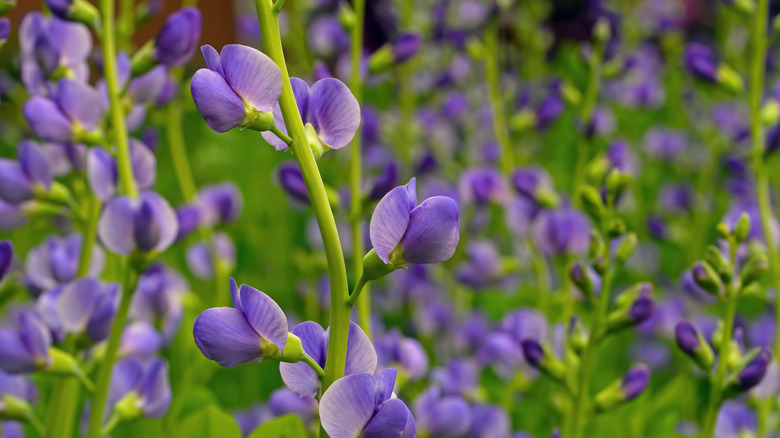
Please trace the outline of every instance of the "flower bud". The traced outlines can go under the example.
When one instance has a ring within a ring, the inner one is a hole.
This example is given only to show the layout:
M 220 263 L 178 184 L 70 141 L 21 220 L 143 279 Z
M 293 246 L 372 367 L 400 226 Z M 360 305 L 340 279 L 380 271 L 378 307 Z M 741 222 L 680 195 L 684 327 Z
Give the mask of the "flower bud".
M 88 1 L 84 0 L 46 0 L 47 5 L 54 15 L 61 19 L 79 22 L 86 25 L 92 29 L 96 30 L 100 29 L 100 15 L 98 9 Z
M 644 364 L 638 364 L 631 367 L 622 378 L 616 381 L 605 389 L 598 393 L 594 399 L 596 408 L 599 412 L 603 412 L 612 408 L 622 403 L 632 400 L 640 395 L 645 389 L 649 383 L 650 375 L 649 368 Z
M 599 233 L 593 228 L 590 235 L 589 256 L 590 259 L 594 259 L 604 254 L 606 247 L 605 243 L 603 239 Z
M 577 354 L 581 354 L 586 347 L 589 339 L 589 333 L 587 328 L 580 318 L 575 314 L 571 319 L 569 325 L 569 333 L 567 341 L 572 350 Z
M 759 349 L 755 350 L 745 358 L 746 360 L 744 366 L 739 370 L 737 374 L 729 383 L 725 390 L 727 397 L 733 397 L 756 386 L 763 379 L 768 367 L 771 362 L 771 353 L 767 348 L 762 347 Z
M 705 256 L 705 261 L 710 264 L 723 281 L 729 281 L 731 277 L 730 264 L 725 255 L 714 245 L 710 245 L 707 249 Z
M 606 324 L 608 332 L 612 333 L 628 327 L 640 324 L 649 318 L 652 314 L 654 310 L 654 302 L 651 297 L 652 287 L 649 283 L 639 283 L 620 295 L 615 301 L 615 309 L 607 317 Z
M 586 212 L 594 222 L 598 223 L 603 215 L 604 209 L 604 205 L 601 197 L 598 191 L 594 188 L 590 186 L 587 186 L 580 189 L 580 195 L 583 207 Z
M 580 262 L 573 263 L 569 270 L 569 275 L 571 280 L 584 295 L 589 298 L 592 299 L 594 295 L 594 286 L 592 281 L 587 272 L 587 268 Z
M 706 261 L 699 261 L 694 264 L 692 271 L 693 278 L 697 285 L 709 293 L 718 296 L 723 289 L 723 284 L 720 278 L 712 267 Z
M 751 224 L 749 215 L 744 211 L 740 216 L 734 228 L 733 235 L 739 244 L 740 243 L 746 240 L 750 233 Z
M 692 358 L 697 365 L 703 370 L 708 371 L 711 369 L 714 362 L 714 354 L 709 344 L 704 338 L 702 334 L 688 321 L 680 321 L 675 328 L 675 336 L 678 347 L 687 355 Z
M 566 372 L 566 367 L 562 362 L 552 355 L 548 354 L 538 341 L 531 339 L 527 339 L 522 342 L 522 348 L 526 359 L 530 364 L 551 377 L 556 380 L 561 381 L 565 378 Z
M 404 268 L 404 265 L 396 265 L 391 262 L 386 264 L 379 258 L 374 249 L 372 249 L 363 257 L 363 269 L 362 278 L 367 281 L 370 281 L 379 279 L 398 269 Z
M 632 232 L 625 235 L 617 249 L 615 255 L 615 261 L 619 264 L 624 264 L 633 253 L 636 248 L 638 243 L 638 239 L 635 233 Z
M 594 26 L 593 31 L 593 35 L 594 39 L 600 42 L 605 42 L 611 38 L 611 26 L 608 18 L 603 16 L 597 20 Z
M 741 276 L 742 288 L 744 288 L 759 280 L 769 269 L 769 262 L 767 256 L 764 254 L 760 253 L 752 256 L 741 270 Z

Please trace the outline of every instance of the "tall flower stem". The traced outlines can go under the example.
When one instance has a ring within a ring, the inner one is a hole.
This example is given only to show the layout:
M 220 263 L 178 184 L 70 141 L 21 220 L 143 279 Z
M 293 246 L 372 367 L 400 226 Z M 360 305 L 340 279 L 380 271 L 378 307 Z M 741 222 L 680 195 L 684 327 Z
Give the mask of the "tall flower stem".
M 177 98 L 166 107 L 166 133 L 167 141 L 176 179 L 183 197 L 186 202 L 194 200 L 197 194 L 197 191 L 187 153 L 183 134 L 182 117 L 182 110 L 180 102 Z M 174 74 L 177 79 L 181 79 L 181 71 L 177 70 Z
M 349 168 L 349 180 L 351 196 L 350 215 L 353 255 L 352 259 L 353 267 L 353 274 L 356 279 L 360 278 L 363 270 L 363 258 L 364 248 L 362 211 L 363 199 L 361 186 L 362 178 L 362 154 L 361 133 L 358 129 L 351 145 L 351 154 Z M 355 0 L 353 4 L 355 19 L 351 31 L 351 57 L 352 67 L 350 88 L 358 103 L 362 103 L 364 83 L 360 69 L 363 53 L 363 41 L 365 14 L 365 0 Z M 359 324 L 371 339 L 370 314 L 370 293 L 364 293 L 357 299 L 357 305 Z
M 103 29 L 102 40 L 104 71 L 110 107 L 112 129 L 117 147 L 116 155 L 120 193 L 136 198 L 138 194 L 133 175 L 129 152 L 127 129 L 125 123 L 125 116 L 122 104 L 116 57 L 115 10 L 115 0 L 99 0 Z M 103 415 L 107 398 L 112 370 L 123 331 L 128 315 L 130 304 L 137 279 L 137 275 L 129 258 L 124 258 L 125 271 L 120 305 L 115 316 L 103 358 L 99 366 L 96 384 L 92 399 L 87 438 L 99 438 L 102 429 Z
M 612 281 L 614 274 L 614 267 L 611 261 L 604 275 L 601 291 L 596 299 L 596 312 L 594 317 L 588 342 L 582 356 L 582 360 L 579 368 L 574 397 L 564 428 L 564 438 L 578 438 L 582 437 L 586 425 L 589 384 L 590 375 L 601 339 L 602 325 L 609 308 Z M 602 228 L 601 232 L 604 237 L 608 236 L 607 230 L 612 212 L 612 206 L 610 201 L 605 216 L 601 220 Z M 612 260 L 610 245 L 606 245 L 605 260 Z
M 74 429 L 76 409 L 79 397 L 81 385 L 78 379 L 74 377 L 63 377 L 56 382 L 51 398 L 52 405 L 57 407 L 51 410 L 45 429 L 47 438 L 65 438 L 70 436 Z M 97 223 L 101 209 L 101 202 L 91 192 L 87 194 L 86 205 L 88 217 L 82 232 L 82 247 L 77 270 L 77 278 L 88 276 L 94 246 L 96 239 Z M 69 354 L 73 352 L 73 342 L 66 341 L 64 348 Z
M 400 138 L 398 142 L 399 154 L 403 165 L 405 169 L 411 169 L 412 163 L 411 151 L 415 140 L 416 133 L 412 119 L 413 114 L 417 97 L 415 93 L 413 82 L 415 58 L 414 57 L 397 67 L 398 79 L 399 104 L 401 115 L 401 121 Z M 409 30 L 414 9 L 414 0 L 401 0 L 401 28 L 404 30 Z
M 128 316 L 134 290 L 137 284 L 138 275 L 129 258 L 125 260 L 123 287 L 120 303 L 111 329 L 102 361 L 99 368 L 92 400 L 87 438 L 100 438 L 103 427 L 103 414 L 108 396 L 111 377 L 121 339 Z
M 327 194 L 312 151 L 309 145 L 302 119 L 293 94 L 280 37 L 278 22 L 278 13 L 274 11 L 271 0 L 255 0 L 259 24 L 266 54 L 277 63 L 282 73 L 283 86 L 279 104 L 288 132 L 293 140 L 291 147 L 301 170 L 322 237 L 328 265 L 331 296 L 330 337 L 326 360 L 327 364 L 323 381 L 323 391 L 344 375 L 345 370 L 350 311 L 347 301 L 348 297 L 348 287 L 345 262 L 335 220 L 329 204 Z
M 499 50 L 498 44 L 499 30 L 497 18 L 490 22 L 484 36 L 485 55 L 484 64 L 488 90 L 488 96 L 492 117 L 494 134 L 498 143 L 501 156 L 500 160 L 502 173 L 508 176 L 514 166 L 514 160 L 504 106 L 501 94 L 500 87 Z
M 578 148 L 574 176 L 574 184 L 572 192 L 576 204 L 580 203 L 578 193 L 585 181 L 585 170 L 590 153 L 590 140 L 587 134 L 587 127 L 591 122 L 599 94 L 601 81 L 604 57 L 604 42 L 598 39 L 594 42 L 590 60 L 590 72 L 582 104 L 580 115 L 580 121 L 582 124 L 583 136 Z

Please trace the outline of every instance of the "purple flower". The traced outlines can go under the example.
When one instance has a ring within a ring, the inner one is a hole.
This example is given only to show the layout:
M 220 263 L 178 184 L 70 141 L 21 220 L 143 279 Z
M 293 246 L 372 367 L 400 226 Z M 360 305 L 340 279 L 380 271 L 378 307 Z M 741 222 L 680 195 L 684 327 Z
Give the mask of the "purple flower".
M 84 334 L 93 342 L 97 343 L 106 339 L 110 331 L 118 305 L 120 295 L 118 283 L 105 284 L 95 279 L 89 278 L 83 278 L 70 283 L 59 288 L 53 289 L 45 293 L 42 299 L 55 305 L 54 312 L 44 312 L 49 316 L 47 322 L 53 328 L 62 330 L 66 333 Z
M 647 131 L 643 139 L 644 147 L 649 154 L 663 160 L 669 161 L 674 159 L 685 150 L 687 140 L 685 134 L 680 131 L 658 127 L 654 127 Z
M 206 242 L 201 241 L 194 244 L 187 249 L 186 256 L 188 266 L 193 274 L 200 279 L 206 280 L 214 277 L 215 267 L 216 262 L 212 256 L 210 245 Z M 212 244 L 222 263 L 232 266 L 235 264 L 236 252 L 234 244 L 230 237 L 223 233 L 215 233 L 213 236 Z
M 432 386 L 420 395 L 415 402 L 414 408 L 416 421 L 422 431 L 426 431 L 428 436 L 447 437 L 464 436 L 472 426 L 472 413 L 468 403 L 459 396 L 449 395 L 444 395 L 439 387 Z
M 427 372 L 428 368 L 428 357 L 420 342 L 413 338 L 403 337 L 398 329 L 393 329 L 386 335 L 378 338 L 375 342 L 376 351 L 379 365 L 384 368 L 393 367 L 397 366 L 408 379 L 413 381 L 423 378 Z
M 185 7 L 170 15 L 156 37 L 154 47 L 154 58 L 160 63 L 168 67 L 174 67 L 186 63 L 192 56 L 200 40 L 201 28 L 201 15 L 199 9 L 192 7 Z
M 6 159 L 0 159 L 0 199 L 11 204 L 19 204 L 33 199 L 36 194 L 48 192 L 53 181 L 51 170 L 47 159 L 42 149 L 33 141 L 22 141 L 18 147 L 18 161 Z
M 755 413 L 741 401 L 737 401 L 727 400 L 721 407 L 718 413 L 714 438 L 737 438 L 754 435 L 757 430 L 757 418 Z
M 204 186 L 199 190 L 197 204 L 200 211 L 200 217 L 201 225 L 210 226 L 233 223 L 239 216 L 243 206 L 243 199 L 240 191 L 234 183 L 230 182 L 224 182 L 222 183 Z
M 11 30 L 11 26 L 10 19 L 6 17 L 2 17 L 4 18 L 0 18 L 0 48 L 4 45 L 8 38 L 10 34 Z
M 13 258 L 13 246 L 10 240 L 4 240 L 0 242 L 0 281 L 1 283 L 10 270 L 12 264 Z
M 165 344 L 169 343 L 180 326 L 183 315 L 183 306 L 182 299 L 189 287 L 184 278 L 172 269 L 161 264 L 155 264 L 150 267 L 139 277 L 138 284 L 131 303 L 130 316 L 134 319 L 148 322 L 160 328 Z
M 377 205 L 370 222 L 370 238 L 376 253 L 383 262 L 398 265 L 409 263 L 436 263 L 451 258 L 455 251 L 459 240 L 458 205 L 453 199 L 441 196 L 434 196 L 417 205 L 416 186 L 415 178 L 407 184 L 391 190 Z
M 41 12 L 30 12 L 23 17 L 19 29 L 20 61 L 22 80 L 31 95 L 49 95 L 51 92 L 48 80 L 52 73 L 59 70 L 80 82 L 86 82 L 89 76 L 89 67 L 87 63 L 87 59 L 92 50 L 92 42 L 91 35 L 87 27 L 81 24 L 65 21 L 55 17 L 45 17 Z
M 718 81 L 718 75 L 719 59 L 713 50 L 709 47 L 700 43 L 692 42 L 685 48 L 684 57 L 686 67 L 692 75 L 705 81 L 714 83 Z
M 96 141 L 96 136 L 99 136 L 99 122 L 103 115 L 104 110 L 99 93 L 87 84 L 74 80 L 65 78 L 59 80 L 54 88 L 51 98 L 40 96 L 34 96 L 23 105 L 23 113 L 32 130 L 37 136 L 46 141 L 63 143 L 67 142 Z
M 183 204 L 176 208 L 176 215 L 179 226 L 176 239 L 177 242 L 182 240 L 188 236 L 198 228 L 200 224 L 200 215 L 201 217 L 200 209 L 194 205 Z
M 201 48 L 208 68 L 198 70 L 193 77 L 191 87 L 192 95 L 196 106 L 210 127 L 217 132 L 224 132 L 239 126 L 270 130 L 272 119 L 271 113 L 281 94 L 282 86 L 281 72 L 278 66 L 264 54 L 250 47 L 234 44 L 224 46 L 219 55 L 213 47 L 206 45 Z
M 128 196 L 115 197 L 106 204 L 98 222 L 98 236 L 107 249 L 118 254 L 127 255 L 136 250 L 161 252 L 168 248 L 174 241 L 177 235 L 178 226 L 175 213 L 166 200 L 155 192 L 147 191 L 140 194 L 136 200 Z
M 392 398 L 396 375 L 395 369 L 388 369 L 379 374 L 376 378 L 370 374 L 363 373 L 347 376 L 333 383 L 324 393 L 320 402 L 320 415 L 322 427 L 331 438 L 413 438 L 416 434 L 414 419 L 407 406 L 399 398 Z
M 298 201 L 309 204 L 310 200 L 303 176 L 297 163 L 291 162 L 283 162 L 278 169 L 278 177 L 280 185 L 289 196 Z
M 650 377 L 650 373 L 646 364 L 638 364 L 631 367 L 627 373 L 623 377 L 621 381 L 621 386 L 625 400 L 632 400 L 641 394 L 648 385 Z
M 117 163 L 113 156 L 103 148 L 91 148 L 88 153 L 87 160 L 87 174 L 90 186 L 97 198 L 104 202 L 109 200 L 117 194 L 119 182 Z M 145 145 L 138 140 L 130 138 L 129 143 L 130 157 L 134 180 L 139 190 L 143 191 L 152 189 L 156 181 L 156 159 L 154 153 Z
M 141 417 L 156 419 L 164 416 L 173 400 L 168 378 L 168 368 L 164 359 L 157 358 L 146 361 L 136 358 L 126 358 L 117 363 L 112 371 L 108 403 L 114 408 L 114 414 L 123 419 L 129 419 Z
M 53 236 L 49 237 L 38 246 L 29 251 L 25 263 L 25 280 L 29 289 L 36 296 L 42 292 L 52 289 L 59 285 L 67 283 L 75 279 L 77 273 L 78 263 L 81 255 L 83 238 L 80 234 L 73 234 L 66 237 L 59 237 Z M 91 249 L 92 255 L 88 275 L 94 277 L 103 271 L 105 255 L 97 244 Z
M 486 240 L 472 242 L 467 251 L 468 255 L 468 261 L 460 264 L 456 272 L 456 275 L 459 281 L 475 289 L 481 289 L 489 286 L 501 279 L 503 271 L 501 255 L 493 243 Z
M 339 149 L 347 145 L 353 138 L 360 124 L 361 119 L 360 106 L 348 87 L 338 79 L 328 78 L 319 80 L 310 88 L 303 80 L 296 78 L 291 78 L 291 84 L 298 108 L 305 126 L 309 143 L 323 152 L 329 149 Z M 263 138 L 278 150 L 287 149 L 287 144 L 270 132 L 262 132 Z M 278 102 L 273 109 L 274 124 L 283 132 L 288 133 Z
M 534 223 L 534 234 L 541 251 L 548 255 L 558 256 L 568 254 L 582 253 L 587 250 L 590 239 L 590 225 L 586 217 L 577 210 L 565 205 L 555 210 L 545 210 L 540 212 Z
M 393 45 L 393 56 L 395 64 L 400 64 L 406 61 L 415 55 L 419 50 L 421 43 L 421 35 L 415 32 L 408 32 L 402 34 L 398 37 Z
M 243 363 L 257 361 L 274 353 L 283 352 L 287 344 L 288 334 L 287 318 L 281 308 L 268 295 L 247 285 L 242 285 L 239 289 L 235 281 L 231 279 L 230 288 L 235 308 L 222 307 L 207 309 L 196 320 L 193 329 L 196 344 L 203 355 L 225 367 L 232 367 Z
M 374 200 L 379 200 L 397 185 L 399 174 L 397 162 L 391 160 L 386 165 L 382 172 L 377 177 L 374 181 L 373 185 L 368 195 L 368 198 Z
M 150 358 L 158 353 L 163 346 L 163 340 L 161 335 L 151 324 L 145 321 L 134 321 L 126 326 L 122 335 L 118 352 L 118 357 L 134 357 L 144 359 Z
M 358 325 L 351 322 L 349 327 L 345 373 L 347 376 L 362 373 L 372 374 L 376 371 L 377 359 L 377 354 L 368 337 Z M 308 321 L 298 325 L 292 330 L 292 334 L 300 338 L 303 349 L 310 357 L 324 369 L 327 365 L 326 360 L 329 332 L 325 330 L 316 322 Z M 280 364 L 279 368 L 281 376 L 286 386 L 302 396 L 309 396 L 317 393 L 320 386 L 320 381 L 317 375 L 311 367 L 304 363 L 285 363 Z
M 14 315 L 15 328 L 0 328 L 0 369 L 9 374 L 19 374 L 32 372 L 47 368 L 51 362 L 48 351 L 51 346 L 52 340 L 49 329 L 41 318 L 33 312 L 25 311 Z
M 546 170 L 539 166 L 530 165 L 515 170 L 512 175 L 512 182 L 515 189 L 520 195 L 532 201 L 537 202 L 537 197 L 542 190 L 550 192 L 554 191 L 554 186 L 552 180 Z
M 464 202 L 473 202 L 479 205 L 482 205 L 490 202 L 499 203 L 505 199 L 507 194 L 502 176 L 495 170 L 491 168 L 485 168 L 481 169 L 471 169 L 464 172 L 459 181 L 459 192 Z
M 316 415 L 318 405 L 316 400 L 312 397 L 303 397 L 291 390 L 286 388 L 280 388 L 272 392 L 268 399 L 267 406 L 270 412 L 274 417 L 278 417 L 291 414 L 298 416 L 303 420 L 304 424 L 308 424 Z
M 335 16 L 331 14 L 326 14 L 315 19 L 311 24 L 308 31 L 309 45 L 313 53 L 322 58 L 327 58 L 344 51 L 348 49 L 350 44 L 349 36 Z

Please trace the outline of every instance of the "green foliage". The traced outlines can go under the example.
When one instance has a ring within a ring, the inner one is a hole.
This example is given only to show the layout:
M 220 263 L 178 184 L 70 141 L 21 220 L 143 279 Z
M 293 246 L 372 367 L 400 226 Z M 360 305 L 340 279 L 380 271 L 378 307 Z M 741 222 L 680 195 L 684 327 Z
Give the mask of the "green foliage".
M 287 415 L 265 423 L 260 426 L 251 433 L 248 438 L 306 438 L 308 434 L 300 418 L 294 415 Z

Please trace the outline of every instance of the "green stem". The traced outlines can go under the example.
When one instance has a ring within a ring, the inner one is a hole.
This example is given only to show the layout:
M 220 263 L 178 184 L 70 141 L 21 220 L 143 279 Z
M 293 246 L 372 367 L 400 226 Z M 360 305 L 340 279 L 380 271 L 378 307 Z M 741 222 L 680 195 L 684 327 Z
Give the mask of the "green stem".
M 326 359 L 327 363 L 323 383 L 323 392 L 334 382 L 344 376 L 346 361 L 346 352 L 350 315 L 350 308 L 347 304 L 348 288 L 345 263 L 335 221 L 315 158 L 310 148 L 303 123 L 293 94 L 280 37 L 278 22 L 278 14 L 274 12 L 271 0 L 255 0 L 259 24 L 266 54 L 277 63 L 282 73 L 283 87 L 279 102 L 284 121 L 293 140 L 291 147 L 301 170 L 322 237 L 328 265 L 331 295 L 330 340 Z
M 349 180 L 351 196 L 350 214 L 352 245 L 353 249 L 352 262 L 353 276 L 362 280 L 364 246 L 363 225 L 362 217 L 363 197 L 361 186 L 362 178 L 362 154 L 361 131 L 357 130 L 351 145 L 351 154 L 349 166 Z M 354 0 L 353 5 L 355 19 L 351 31 L 351 57 L 352 67 L 350 88 L 358 103 L 362 103 L 364 83 L 360 70 L 363 54 L 363 44 L 365 9 L 365 0 Z M 364 293 L 357 299 L 358 320 L 359 324 L 371 339 L 370 308 L 370 294 Z
M 401 115 L 401 119 L 398 144 L 400 158 L 405 169 L 411 169 L 412 165 L 412 146 L 415 141 L 415 126 L 412 118 L 415 108 L 415 102 L 417 98 L 413 83 L 415 57 L 409 60 L 397 67 L 398 81 L 398 96 Z M 401 0 L 401 30 L 409 30 L 411 26 L 411 19 L 414 9 L 414 0 Z
M 538 299 L 537 306 L 540 311 L 545 314 L 548 310 L 549 302 L 550 287 L 549 272 L 547 262 L 533 239 L 527 239 L 527 246 L 531 255 L 533 268 L 537 279 L 538 295 Z
M 573 404 L 566 420 L 564 438 L 579 438 L 583 435 L 588 417 L 586 407 L 588 403 L 589 381 L 591 371 L 600 342 L 603 338 L 601 334 L 603 321 L 609 309 L 611 286 L 614 274 L 614 267 L 611 262 L 611 250 L 609 245 L 606 245 L 606 260 L 610 260 L 609 264 L 603 278 L 602 288 L 596 300 L 596 310 L 590 336 L 583 354 L 577 378 Z M 601 232 L 603 236 L 608 236 L 607 229 L 612 213 L 612 203 L 608 201 L 606 216 L 601 219 L 602 227 Z
M 129 259 L 125 259 L 125 277 L 123 283 L 124 289 L 121 295 L 121 300 L 109 336 L 104 354 L 99 368 L 92 399 L 87 438 L 100 438 L 103 424 L 103 415 L 107 399 L 113 366 L 117 358 L 117 353 L 128 316 L 131 302 L 138 278 L 136 273 Z
M 277 127 L 275 125 L 270 128 L 271 132 L 275 134 L 278 138 L 285 142 L 288 146 L 292 144 L 292 138 L 291 138 Z
M 116 157 L 119 177 L 119 185 L 121 193 L 135 198 L 138 194 L 133 175 L 129 152 L 128 136 L 120 93 L 120 87 L 117 70 L 116 47 L 116 38 L 114 25 L 115 5 L 115 0 L 100 0 L 100 8 L 102 15 L 103 30 L 102 35 L 104 73 L 110 105 L 111 121 L 114 132 L 114 137 L 117 147 L 117 153 Z
M 722 392 L 727 375 L 729 350 L 731 343 L 735 316 L 738 298 L 736 293 L 729 288 L 727 291 L 727 307 L 724 321 L 723 335 L 718 355 L 718 365 L 715 376 L 711 381 L 710 397 L 705 418 L 705 422 L 700 436 L 703 438 L 712 438 L 714 435 L 719 410 L 723 400 Z
M 587 130 L 587 126 L 591 121 L 599 95 L 604 55 L 604 43 L 600 41 L 596 41 L 593 45 L 593 50 L 590 60 L 590 73 L 583 100 L 580 117 L 583 130 Z M 574 178 L 574 186 L 572 192 L 575 194 L 574 199 L 575 204 L 579 205 L 579 198 L 578 193 L 585 181 L 585 171 L 590 153 L 590 141 L 585 134 L 582 139 L 577 150 L 577 157 Z
M 118 42 L 119 48 L 129 53 L 132 45 L 132 36 L 134 32 L 135 22 L 135 2 L 132 0 L 121 0 L 117 26 Z
M 360 300 L 362 290 L 365 288 L 368 282 L 363 276 L 361 276 L 353 291 L 349 296 L 347 302 L 349 306 L 353 306 Z
M 171 157 L 177 181 L 185 201 L 188 202 L 194 200 L 197 195 L 197 191 L 189 161 L 186 149 L 182 126 L 182 108 L 179 101 L 175 100 L 169 104 L 166 110 L 167 122 L 167 126 L 166 133 Z M 181 70 L 177 70 L 174 74 L 179 80 L 181 77 Z
M 498 45 L 499 33 L 499 28 L 497 19 L 493 19 L 490 23 L 485 32 L 484 40 L 485 50 L 485 76 L 487 83 L 488 91 L 488 95 L 492 116 L 494 134 L 498 143 L 501 155 L 501 169 L 504 175 L 509 175 L 514 165 L 514 160 L 504 106 L 501 93 L 499 61 L 499 49 Z
M 308 354 L 304 354 L 303 362 L 310 366 L 315 372 L 320 379 L 324 376 L 324 371 L 317 362 L 312 359 Z

